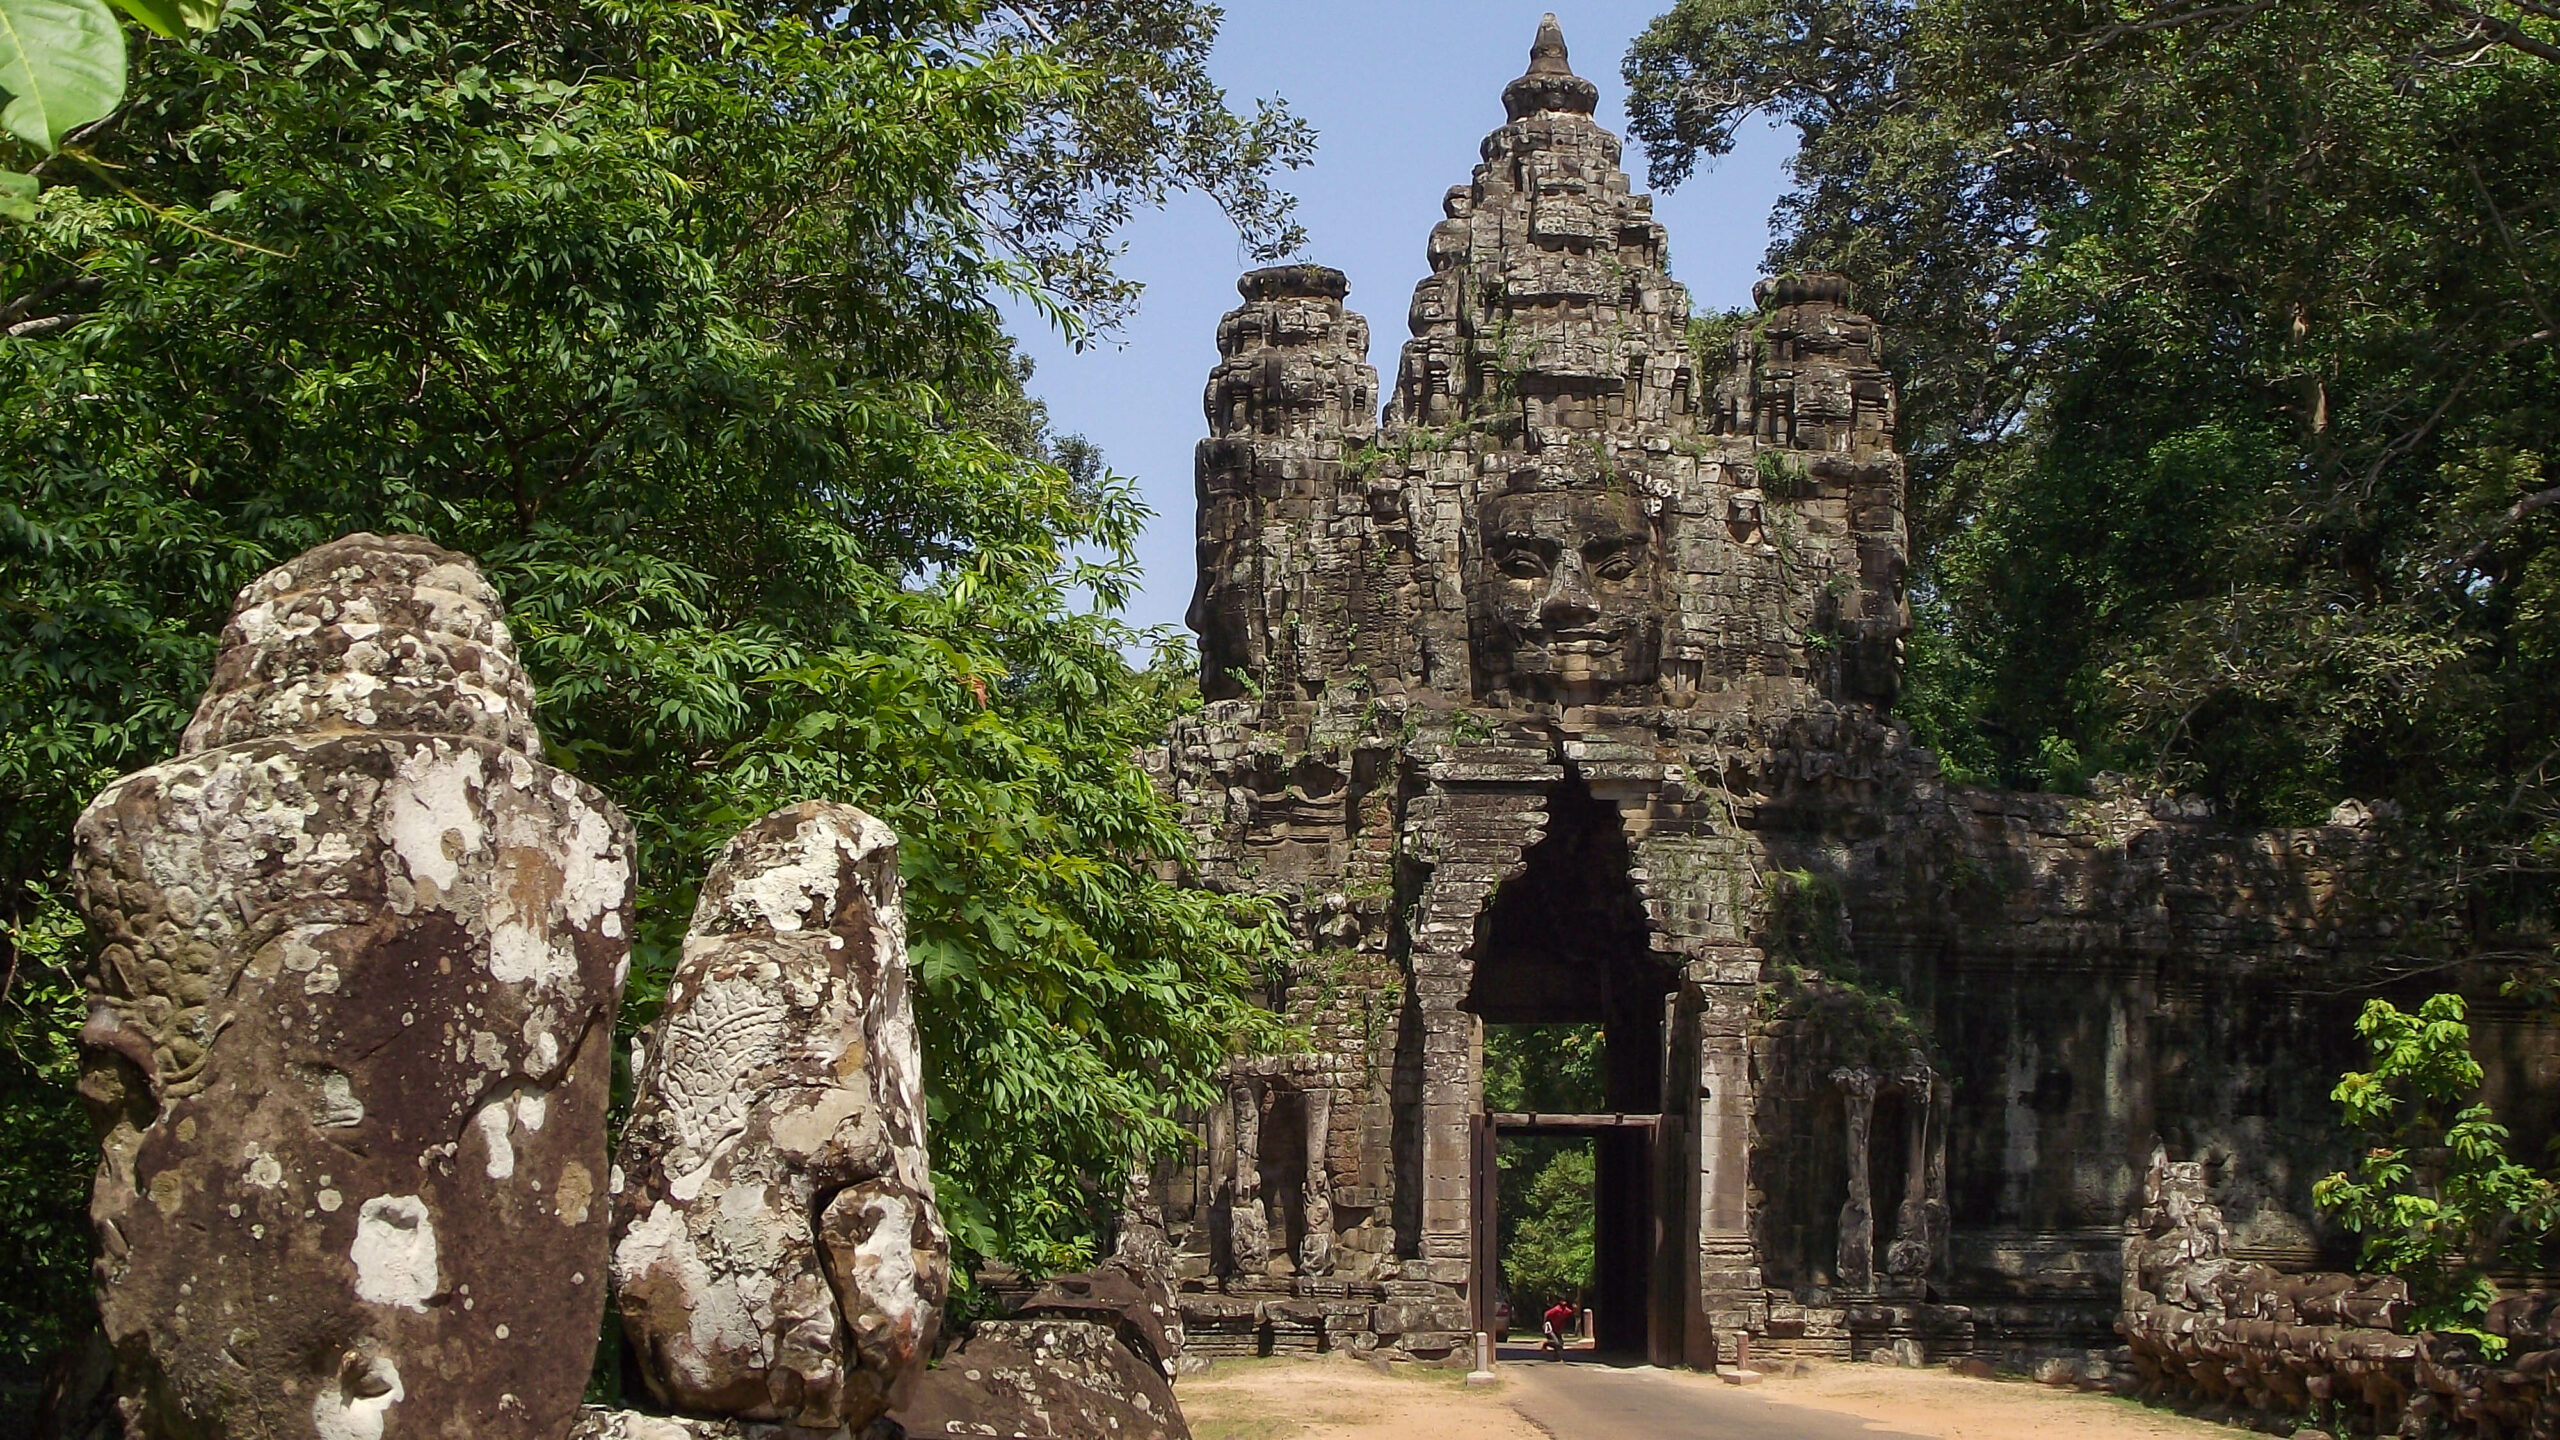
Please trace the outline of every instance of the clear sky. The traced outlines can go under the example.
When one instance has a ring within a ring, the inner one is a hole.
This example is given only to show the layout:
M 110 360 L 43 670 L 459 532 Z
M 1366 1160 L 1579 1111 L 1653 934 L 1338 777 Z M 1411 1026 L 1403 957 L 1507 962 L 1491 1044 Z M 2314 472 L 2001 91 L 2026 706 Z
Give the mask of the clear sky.
M 1483 135 L 1503 122 L 1500 89 L 1523 70 L 1540 15 L 1555 7 L 1577 71 L 1600 86 L 1600 122 L 1624 133 L 1621 66 L 1628 44 L 1666 0 L 1231 0 L 1212 66 L 1240 109 L 1256 98 L 1281 95 L 1319 131 L 1315 163 L 1286 177 L 1310 239 L 1300 258 L 1340 268 L 1350 277 L 1349 305 L 1371 320 L 1374 363 L 1391 387 L 1412 286 L 1427 275 L 1423 249 L 1447 187 L 1468 181 Z M 1213 362 L 1217 318 L 1238 303 L 1234 280 L 1250 263 L 1214 205 L 1186 196 L 1128 229 L 1122 271 L 1146 285 L 1139 313 L 1120 334 L 1079 355 L 1029 313 L 1016 312 L 1014 328 L 1037 366 L 1030 389 L 1049 404 L 1055 429 L 1094 440 L 1115 472 L 1136 478 L 1156 515 L 1139 550 L 1146 581 L 1127 618 L 1143 625 L 1179 625 L 1194 582 L 1193 446 L 1205 432 L 1200 392 Z M 1737 152 L 1656 201 L 1656 216 L 1670 230 L 1671 268 L 1700 308 L 1748 305 L 1793 137 L 1770 129 L 1749 135 Z M 1643 188 L 1643 153 L 1630 145 L 1625 166 Z

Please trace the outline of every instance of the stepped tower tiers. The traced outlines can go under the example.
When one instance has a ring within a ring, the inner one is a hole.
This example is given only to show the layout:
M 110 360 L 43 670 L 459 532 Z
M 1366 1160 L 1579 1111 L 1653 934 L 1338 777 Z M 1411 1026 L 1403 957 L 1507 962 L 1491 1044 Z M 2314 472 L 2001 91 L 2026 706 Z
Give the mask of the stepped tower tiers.
M 2154 1145 L 2218 1159 L 2221 1204 L 2263 1259 L 2308 1261 L 2337 1240 L 2311 1213 L 2306 1181 L 2337 1162 L 2325 1080 L 2354 1062 L 2350 976 L 2388 951 L 2387 921 L 2354 908 L 2365 831 L 2232 832 L 2177 797 L 2011 795 L 1950 785 L 1890 717 L 1907 625 L 1903 464 L 1875 329 L 1834 275 L 1765 280 L 1753 315 L 1699 324 L 1665 267 L 1666 241 L 1550 16 L 1467 185 L 1449 191 L 1385 410 L 1342 273 L 1311 264 L 1252 271 L 1220 329 L 1197 468 L 1203 711 L 1177 724 L 1158 762 L 1198 835 L 1198 881 L 1282 900 L 1305 952 L 1270 994 L 1315 1043 L 1233 1064 L 1226 1101 L 1197 1117 L 1198 1153 L 1156 1174 L 1192 1354 L 1330 1347 L 1464 1361 L 1498 1302 L 1493 1153 L 1504 1134 L 1586 1135 L 1596 1156 L 1597 1318 L 1603 1347 L 1696 1365 L 1753 1353 L 2047 1352 L 2113 1343 L 2121 1235 Z M 1488 1025 L 1598 1026 L 1602 1087 L 1572 1116 L 1508 1117 L 1487 1110 L 1482 1055 Z M 2517 1067 L 2552 1049 L 2548 1034 L 2491 1017 L 2482 1043 Z
M 1472 183 L 1449 191 L 1409 313 L 1411 329 L 1383 426 L 1371 425 L 1366 322 L 1344 309 L 1341 273 L 1303 264 L 1253 272 L 1240 283 L 1247 302 L 1224 319 L 1199 460 L 1201 585 L 1193 610 L 1209 694 L 1307 701 L 1356 678 L 1373 688 L 1495 703 L 1693 707 L 1707 696 L 1890 699 L 1906 620 L 1901 461 L 1892 448 L 1893 387 L 1874 359 L 1872 328 L 1832 276 L 1771 281 L 1754 326 L 1695 355 L 1687 293 L 1663 271 L 1667 236 L 1620 166 L 1620 141 L 1591 118 L 1596 88 L 1569 70 L 1561 32 L 1549 24 L 1504 99 L 1510 121 L 1487 137 Z

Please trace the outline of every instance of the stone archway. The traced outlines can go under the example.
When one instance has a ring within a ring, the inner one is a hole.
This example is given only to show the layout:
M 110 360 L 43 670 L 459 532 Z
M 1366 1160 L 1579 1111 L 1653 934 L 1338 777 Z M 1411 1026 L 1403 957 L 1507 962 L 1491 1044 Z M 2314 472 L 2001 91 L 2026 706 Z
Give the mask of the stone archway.
M 1545 834 L 1524 854 L 1520 870 L 1496 891 L 1477 927 L 1463 1009 L 1483 1024 L 1598 1025 L 1604 1034 L 1599 1109 L 1586 1115 L 1490 1116 L 1476 1150 L 1480 1185 L 1491 1184 L 1491 1139 L 1502 1134 L 1582 1135 L 1591 1139 L 1595 1164 L 1595 1302 L 1600 1349 L 1629 1355 L 1681 1354 L 1680 1338 L 1663 1331 L 1686 1307 L 1666 1303 L 1665 1260 L 1676 1230 L 1681 1199 L 1666 1183 L 1674 1137 L 1665 1134 L 1667 1041 L 1679 973 L 1656 953 L 1619 812 L 1569 769 L 1547 797 Z M 1474 1208 L 1480 1270 L 1490 1259 L 1495 1207 L 1489 1196 Z M 1475 1108 L 1484 1110 L 1479 1075 Z

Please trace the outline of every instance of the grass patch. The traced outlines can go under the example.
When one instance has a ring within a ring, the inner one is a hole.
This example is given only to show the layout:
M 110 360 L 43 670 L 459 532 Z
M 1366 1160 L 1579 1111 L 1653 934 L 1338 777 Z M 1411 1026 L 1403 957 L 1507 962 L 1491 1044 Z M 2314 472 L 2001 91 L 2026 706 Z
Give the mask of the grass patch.
M 1306 1427 L 1298 1421 L 1265 1415 L 1192 1418 L 1191 1433 L 1195 1440 L 1286 1440 L 1304 1433 Z

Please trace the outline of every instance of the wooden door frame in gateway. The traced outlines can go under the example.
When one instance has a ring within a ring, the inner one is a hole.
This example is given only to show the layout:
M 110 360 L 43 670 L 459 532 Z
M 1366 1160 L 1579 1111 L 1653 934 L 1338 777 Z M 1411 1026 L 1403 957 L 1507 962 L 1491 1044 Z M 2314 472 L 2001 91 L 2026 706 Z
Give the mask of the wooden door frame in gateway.
M 1696 1305 L 1682 1232 L 1691 1208 L 1689 1186 L 1679 1183 L 1686 1127 L 1678 1113 L 1550 1113 L 1478 1112 L 1469 1121 L 1470 1198 L 1470 1272 L 1468 1289 L 1472 1329 L 1487 1334 L 1496 1333 L 1495 1298 L 1500 1273 L 1498 1143 L 1503 1137 L 1543 1135 L 1587 1137 L 1642 1132 L 1647 1159 L 1639 1172 L 1649 1177 L 1646 1349 L 1647 1362 L 1667 1367 L 1689 1363 L 1687 1334 Z

